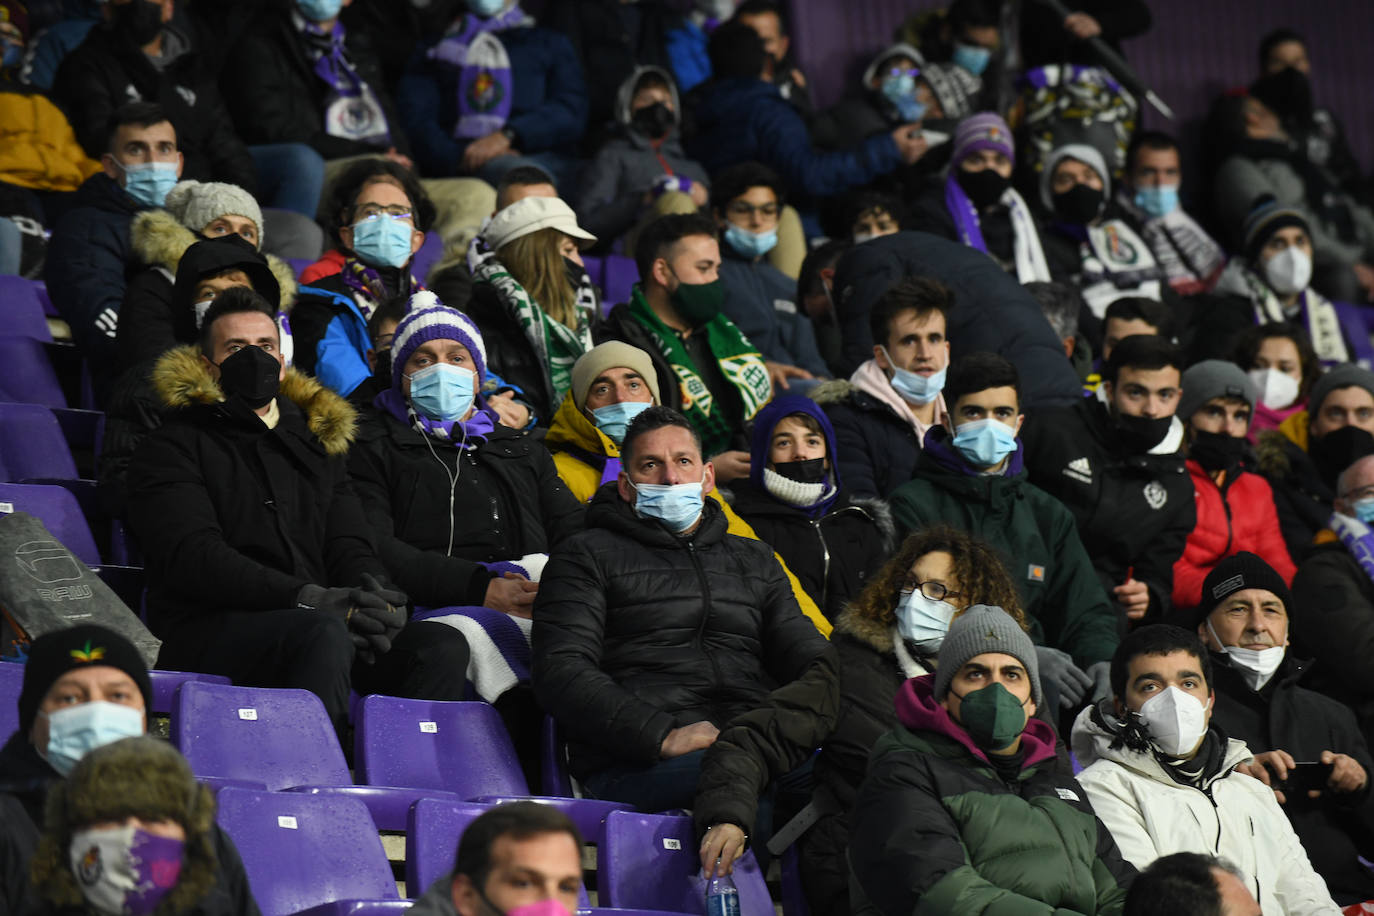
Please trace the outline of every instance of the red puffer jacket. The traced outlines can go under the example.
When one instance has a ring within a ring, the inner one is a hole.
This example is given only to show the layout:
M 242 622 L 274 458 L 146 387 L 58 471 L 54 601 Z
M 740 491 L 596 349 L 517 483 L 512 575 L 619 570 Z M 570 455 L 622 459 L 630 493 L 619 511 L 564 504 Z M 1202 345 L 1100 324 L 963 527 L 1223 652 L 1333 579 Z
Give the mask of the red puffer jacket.
M 1243 471 L 1227 478 L 1221 488 L 1196 461 L 1188 460 L 1186 464 L 1194 486 L 1197 522 L 1186 543 L 1185 550 L 1173 568 L 1173 602 L 1176 609 L 1194 608 L 1200 603 L 1202 581 L 1222 559 L 1241 551 L 1253 552 L 1265 560 L 1290 584 L 1296 570 L 1281 534 L 1270 485 L 1261 475 Z

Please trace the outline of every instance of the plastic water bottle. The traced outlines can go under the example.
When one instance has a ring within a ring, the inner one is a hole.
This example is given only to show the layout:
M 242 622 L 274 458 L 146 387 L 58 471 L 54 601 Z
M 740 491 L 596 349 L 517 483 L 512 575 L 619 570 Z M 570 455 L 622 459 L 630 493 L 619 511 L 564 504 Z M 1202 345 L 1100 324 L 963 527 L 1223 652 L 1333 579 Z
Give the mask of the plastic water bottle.
M 706 916 L 740 916 L 739 894 L 732 877 L 727 874 L 719 874 L 711 878 L 707 886 L 706 903 Z

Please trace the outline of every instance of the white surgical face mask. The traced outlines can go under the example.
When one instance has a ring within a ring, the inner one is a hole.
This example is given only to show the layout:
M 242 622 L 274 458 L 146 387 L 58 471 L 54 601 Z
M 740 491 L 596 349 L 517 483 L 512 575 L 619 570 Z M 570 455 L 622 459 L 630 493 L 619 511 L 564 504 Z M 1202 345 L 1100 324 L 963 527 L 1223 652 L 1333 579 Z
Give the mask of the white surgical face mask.
M 1279 410 L 1290 406 L 1297 400 L 1300 388 L 1299 382 L 1290 375 L 1274 368 L 1252 369 L 1247 374 L 1260 393 L 1260 399 L 1264 406 L 1274 410 Z
M 958 609 L 946 601 L 929 599 L 917 588 L 905 596 L 896 608 L 898 630 L 902 637 L 918 646 L 923 651 L 932 653 L 938 651 L 949 629 L 952 620 Z
M 1302 292 L 1307 288 L 1311 278 L 1313 265 L 1311 257 L 1304 251 L 1294 246 L 1290 246 L 1269 258 L 1263 265 L 1265 278 L 1273 290 L 1280 295 L 1292 295 Z
M 1207 730 L 1207 711 L 1211 704 L 1210 697 L 1205 705 L 1194 696 L 1174 686 L 1170 686 L 1143 703 L 1138 714 L 1145 724 L 1152 742 L 1161 753 L 1171 757 L 1181 757 L 1193 751 Z
M 1258 691 L 1266 685 L 1280 666 L 1286 653 L 1285 646 L 1273 646 L 1259 651 L 1238 646 L 1225 646 L 1216 633 L 1209 618 L 1207 622 L 1207 627 L 1213 638 L 1228 656 L 1233 666 L 1237 668 L 1252 689 Z
M 49 738 L 45 753 L 48 763 L 63 776 L 69 774 L 79 760 L 92 750 L 123 738 L 139 736 L 144 733 L 144 711 L 124 705 L 101 700 L 78 705 L 65 707 L 44 714 L 48 720 Z

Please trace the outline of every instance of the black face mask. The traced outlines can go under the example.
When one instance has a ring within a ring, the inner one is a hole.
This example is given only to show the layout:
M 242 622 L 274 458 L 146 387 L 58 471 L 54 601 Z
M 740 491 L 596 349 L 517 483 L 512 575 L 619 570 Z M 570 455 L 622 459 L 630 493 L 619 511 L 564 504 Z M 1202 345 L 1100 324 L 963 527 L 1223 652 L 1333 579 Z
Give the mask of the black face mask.
M 1092 188 L 1083 184 L 1076 184 L 1066 191 L 1053 194 L 1053 208 L 1056 215 L 1067 223 L 1085 226 L 1100 215 L 1104 201 L 1104 194 L 1102 190 Z
M 121 34 L 125 36 L 135 45 L 141 47 L 153 41 L 163 29 L 161 4 L 147 0 L 133 0 L 126 4 L 112 7 L 114 28 Z
M 1127 454 L 1143 454 L 1161 443 L 1168 432 L 1173 420 L 1172 416 L 1152 418 L 1122 414 L 1118 414 L 1115 419 L 1116 438 Z
M 1374 453 L 1374 435 L 1355 426 L 1347 426 L 1310 441 L 1308 452 L 1314 463 L 1323 482 L 1334 491 L 1337 478 L 1343 471 L 1357 460 Z
M 265 407 L 279 392 L 281 365 L 276 358 L 257 346 L 246 346 L 227 357 L 219 364 L 220 374 L 219 384 L 227 397 L 236 399 L 255 410 Z
M 1010 185 L 1010 179 L 1002 176 L 992 168 L 985 168 L 979 171 L 966 171 L 961 168 L 956 171 L 956 180 L 976 208 L 982 209 L 997 203 Z
M 826 480 L 827 472 L 825 466 L 825 459 L 821 458 L 808 459 L 773 463 L 772 468 L 778 474 L 790 480 L 801 483 L 821 483 Z
M 376 351 L 374 358 L 374 366 L 372 377 L 379 388 L 386 389 L 392 387 L 392 360 L 390 348 Z
M 1276 113 L 1284 123 L 1290 126 L 1305 127 L 1312 123 L 1314 108 L 1313 93 L 1309 78 L 1299 70 L 1289 67 L 1263 78 L 1255 84 L 1251 93 Z
M 634 129 L 652 140 L 658 140 L 667 135 L 674 125 L 675 118 L 673 112 L 663 102 L 656 102 L 648 106 L 642 107 L 634 111 L 631 117 L 631 124 Z
M 1240 466 L 1248 454 L 1248 443 L 1244 437 L 1235 437 L 1224 433 L 1193 431 L 1193 439 L 1188 448 L 1188 457 L 1194 460 L 1207 472 L 1230 471 Z

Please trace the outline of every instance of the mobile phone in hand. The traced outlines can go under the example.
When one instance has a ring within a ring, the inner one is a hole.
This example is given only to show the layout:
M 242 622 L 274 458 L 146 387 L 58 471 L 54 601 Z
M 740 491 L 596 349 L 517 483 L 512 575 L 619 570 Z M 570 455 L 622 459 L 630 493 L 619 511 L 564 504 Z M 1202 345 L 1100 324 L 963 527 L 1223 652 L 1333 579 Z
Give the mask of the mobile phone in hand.
M 1325 791 L 1333 770 L 1334 764 L 1321 763 L 1320 761 L 1299 761 L 1289 768 L 1287 777 L 1278 787 L 1291 797 L 1292 793 L 1305 793 L 1309 791 Z

